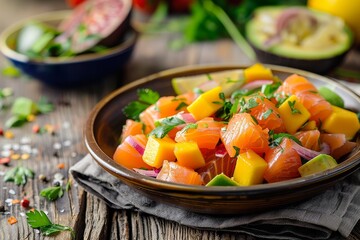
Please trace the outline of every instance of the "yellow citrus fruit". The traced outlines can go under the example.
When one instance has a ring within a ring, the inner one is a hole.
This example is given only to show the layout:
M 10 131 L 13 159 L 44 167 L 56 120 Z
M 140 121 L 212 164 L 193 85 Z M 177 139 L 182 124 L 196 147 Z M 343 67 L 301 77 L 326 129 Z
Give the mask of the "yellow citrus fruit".
M 329 13 L 333 15 L 337 16 L 341 18 L 350 26 L 354 33 L 354 35 L 358 44 L 360 43 L 360 16 L 359 12 L 360 8 L 360 0 L 308 0 L 308 7 L 317 10 Z

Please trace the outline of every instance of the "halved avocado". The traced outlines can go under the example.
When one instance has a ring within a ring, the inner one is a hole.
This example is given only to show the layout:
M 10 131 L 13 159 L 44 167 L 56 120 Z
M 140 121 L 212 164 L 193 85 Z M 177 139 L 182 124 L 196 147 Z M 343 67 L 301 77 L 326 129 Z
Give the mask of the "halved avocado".
M 253 17 L 246 25 L 246 37 L 256 52 L 258 60 L 264 63 L 282 65 L 301 69 L 322 74 L 328 72 L 341 63 L 344 57 L 351 47 L 353 42 L 353 35 L 349 27 L 340 19 L 334 16 L 302 7 L 293 8 L 274 6 L 258 8 L 254 13 Z M 288 34 L 289 31 L 285 33 L 280 29 L 291 22 L 297 11 L 309 19 L 297 19 L 298 23 L 293 24 L 291 31 L 295 31 L 295 35 Z M 306 20 L 308 20 L 308 25 L 312 25 L 310 30 L 304 29 L 304 24 L 306 29 Z M 301 32 L 302 35 L 296 35 L 296 30 Z M 294 41 L 294 36 L 298 37 Z M 332 32 L 325 32 L 328 30 Z

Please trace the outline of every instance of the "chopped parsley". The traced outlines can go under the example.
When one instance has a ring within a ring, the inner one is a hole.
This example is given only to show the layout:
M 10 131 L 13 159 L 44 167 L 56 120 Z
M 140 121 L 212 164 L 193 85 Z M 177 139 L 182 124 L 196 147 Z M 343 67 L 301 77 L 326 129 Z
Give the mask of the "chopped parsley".
M 249 110 L 258 106 L 258 104 L 255 98 L 251 98 L 247 101 L 243 98 L 241 98 L 240 103 L 240 112 L 248 112 L 251 111 Z
M 149 135 L 155 135 L 156 138 L 163 138 L 173 129 L 177 126 L 183 124 L 185 124 L 185 121 L 177 117 L 168 117 L 170 118 L 165 118 L 165 119 L 158 123 L 158 125 L 155 129 L 151 131 Z
M 190 123 L 186 125 L 180 132 L 180 134 L 182 134 L 186 132 L 190 129 L 197 129 L 198 125 L 199 124 L 194 123 Z
M 294 136 L 290 134 L 286 133 L 280 133 L 276 134 L 271 130 L 269 133 L 270 139 L 269 143 L 270 142 L 269 146 L 271 147 L 275 147 L 279 146 L 284 138 L 288 138 L 292 140 L 297 143 L 297 144 L 302 145 L 300 141 Z
M 240 148 L 236 146 L 233 146 L 234 151 L 235 149 L 235 153 L 234 157 L 237 157 L 238 156 L 240 152 Z
M 177 106 L 175 110 L 177 111 L 182 109 L 183 108 L 187 107 L 189 105 L 187 104 L 186 103 L 182 101 L 183 102 L 180 102 L 178 106 Z
M 267 84 L 262 86 L 261 88 L 261 92 L 265 95 L 265 97 L 269 99 L 273 97 L 274 97 L 276 91 L 281 85 L 281 83 L 280 82 L 276 82 L 272 84 Z
M 263 115 L 262 113 L 261 119 L 264 120 L 265 120 L 272 114 L 273 110 L 272 109 L 268 109 Z
M 288 101 L 288 104 L 290 108 L 292 114 L 301 114 L 301 111 L 300 110 L 295 108 L 296 100 L 292 101 Z

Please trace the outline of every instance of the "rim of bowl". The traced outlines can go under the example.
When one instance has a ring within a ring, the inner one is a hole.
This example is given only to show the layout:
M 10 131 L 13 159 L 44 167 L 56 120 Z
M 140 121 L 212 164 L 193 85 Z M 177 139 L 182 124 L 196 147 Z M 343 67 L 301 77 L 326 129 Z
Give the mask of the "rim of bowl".
M 281 191 L 287 191 L 292 189 L 296 189 L 332 179 L 356 169 L 360 166 L 360 148 L 351 158 L 353 159 L 350 162 L 344 161 L 334 168 L 323 172 L 308 176 L 274 183 L 261 184 L 243 187 L 243 186 L 228 187 L 215 186 L 210 188 L 208 187 L 173 183 L 159 180 L 139 174 L 124 167 L 118 164 L 110 157 L 103 152 L 97 142 L 94 133 L 94 125 L 98 115 L 106 105 L 120 94 L 128 90 L 136 88 L 145 83 L 150 82 L 160 77 L 166 77 L 177 74 L 190 72 L 196 70 L 218 71 L 238 68 L 241 69 L 248 67 L 248 65 L 232 65 L 228 64 L 224 65 L 215 64 L 213 65 L 203 65 L 179 67 L 163 71 L 141 78 L 126 85 L 110 93 L 97 103 L 90 113 L 84 129 L 85 144 L 90 154 L 102 168 L 130 181 L 135 182 L 143 186 L 170 191 L 194 193 L 204 195 L 208 194 L 217 195 L 221 193 L 244 195 L 255 195 L 262 194 L 266 191 L 267 194 L 275 193 Z M 263 64 L 273 70 L 285 72 L 301 74 L 307 77 L 315 78 L 333 84 L 341 88 L 360 103 L 360 96 L 344 85 L 329 78 L 324 76 L 302 70 L 286 67 L 267 64 Z M 360 137 L 357 137 L 357 144 L 360 140 Z
M 113 47 L 108 48 L 108 50 L 103 52 L 97 53 L 88 53 L 76 56 L 68 57 L 58 57 L 36 58 L 31 58 L 23 54 L 16 51 L 8 46 L 7 41 L 10 36 L 15 33 L 19 31 L 24 25 L 30 21 L 48 22 L 55 21 L 60 21 L 71 14 L 72 10 L 62 10 L 58 11 L 55 11 L 43 13 L 23 19 L 11 25 L 4 30 L 0 35 L 0 51 L 7 57 L 15 60 L 21 62 L 29 62 L 43 64 L 59 64 L 76 63 L 104 58 L 116 54 L 125 50 L 129 48 L 135 44 L 138 36 L 138 34 L 136 30 L 130 26 L 125 35 L 124 40 L 117 45 Z

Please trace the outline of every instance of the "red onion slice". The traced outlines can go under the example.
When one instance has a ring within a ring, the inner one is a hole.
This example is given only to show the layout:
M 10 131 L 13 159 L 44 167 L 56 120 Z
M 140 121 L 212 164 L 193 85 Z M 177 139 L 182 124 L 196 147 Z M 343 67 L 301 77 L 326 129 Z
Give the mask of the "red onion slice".
M 315 151 L 304 147 L 294 142 L 294 143 L 293 147 L 300 156 L 307 160 L 309 160 L 319 155 L 320 154 L 330 154 L 330 147 L 328 144 L 324 143 L 321 144 L 321 151 Z
M 217 81 L 213 80 L 209 80 L 199 85 L 199 89 L 200 89 L 205 92 L 206 91 L 210 90 L 220 85 Z
M 151 170 L 147 170 L 135 168 L 133 168 L 134 171 L 142 175 L 156 178 L 159 172 L 160 171 Z
M 144 149 L 145 150 L 143 146 L 138 143 L 132 136 L 127 136 L 129 137 L 126 137 L 125 141 L 129 144 L 141 155 L 145 154 L 144 153 Z
M 266 85 L 274 83 L 273 82 L 273 80 L 254 80 L 256 81 L 252 81 L 242 86 L 241 89 L 251 90 L 261 87 L 262 85 Z
M 215 156 L 221 158 L 225 157 L 227 153 L 227 151 L 224 145 L 222 144 L 218 146 L 217 147 L 215 152 Z
M 190 113 L 181 112 L 176 115 L 186 123 L 195 123 L 196 121 L 192 114 Z

